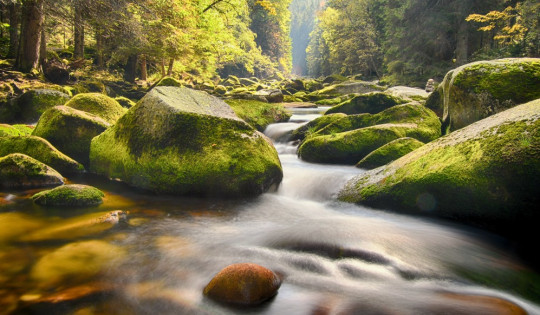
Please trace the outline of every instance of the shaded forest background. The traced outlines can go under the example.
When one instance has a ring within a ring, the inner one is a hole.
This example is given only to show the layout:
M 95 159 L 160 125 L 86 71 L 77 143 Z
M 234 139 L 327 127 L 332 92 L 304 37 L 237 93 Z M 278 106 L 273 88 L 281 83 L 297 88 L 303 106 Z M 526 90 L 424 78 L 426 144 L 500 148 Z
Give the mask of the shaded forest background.
M 39 73 L 47 63 L 56 62 L 72 69 L 90 67 L 123 77 L 126 81 L 145 80 L 170 75 L 183 79 L 200 78 L 204 80 L 233 75 L 244 77 L 322 76 L 337 74 L 365 79 L 379 79 L 386 83 L 422 86 L 428 78 L 440 78 L 450 69 L 470 61 L 503 57 L 540 56 L 539 34 L 540 4 L 534 0 L 262 0 L 56 0 L 0 0 L 0 56 L 12 60 L 14 67 L 24 72 Z

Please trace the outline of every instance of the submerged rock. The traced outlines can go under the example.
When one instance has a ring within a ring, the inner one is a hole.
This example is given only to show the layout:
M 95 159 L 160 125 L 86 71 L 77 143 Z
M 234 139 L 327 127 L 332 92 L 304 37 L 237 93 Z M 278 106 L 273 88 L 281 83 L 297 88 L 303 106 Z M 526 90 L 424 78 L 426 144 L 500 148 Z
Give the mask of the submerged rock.
M 498 232 L 511 233 L 514 237 L 519 234 L 530 234 L 534 230 L 533 226 L 540 218 L 540 214 L 537 210 L 540 193 L 540 99 L 489 117 L 425 145 L 384 167 L 367 172 L 351 180 L 340 193 L 339 200 L 408 212 L 438 216 L 489 228 Z
M 84 171 L 84 167 L 80 164 L 58 150 L 46 140 L 42 138 L 34 136 L 13 136 L 9 137 L 0 138 L 0 157 L 3 156 L 14 153 L 18 153 L 25 154 L 65 174 L 79 173 Z
M 14 153 L 1 158 L 0 159 L 0 187 L 7 188 L 27 188 L 51 186 L 63 185 L 63 177 L 54 169 L 24 154 Z
M 65 104 L 65 106 L 93 114 L 101 118 L 110 124 L 114 124 L 127 110 L 119 104 L 116 100 L 101 93 L 83 93 L 75 96 Z
M 104 241 L 92 240 L 68 244 L 44 256 L 35 264 L 30 273 L 32 279 L 38 283 L 38 287 L 44 289 L 56 287 L 66 281 L 71 284 L 83 283 L 94 277 L 103 271 L 107 270 L 109 266 L 119 259 L 125 254 L 123 249 L 117 246 L 108 243 Z
M 368 169 L 372 169 L 386 164 L 395 160 L 407 154 L 424 145 L 424 143 L 413 138 L 406 137 L 397 139 L 386 144 L 373 151 L 361 160 L 356 166 L 360 168 Z
M 204 294 L 217 301 L 228 303 L 248 305 L 254 305 L 259 304 L 267 300 L 276 295 L 281 283 L 281 279 L 272 271 L 259 265 L 247 263 L 241 263 L 228 266 L 219 272 L 204 289 Z
M 110 124 L 98 116 L 66 106 L 57 106 L 46 111 L 42 116 L 32 134 L 32 135 L 41 137 L 47 140 L 62 152 L 72 158 L 84 165 L 88 165 L 91 139 L 100 134 L 108 128 Z
M 444 80 L 430 97 L 426 105 L 433 109 L 440 114 L 442 110 L 442 118 L 451 131 L 459 129 L 477 121 L 520 104 L 540 98 L 540 58 L 510 58 L 488 61 L 480 61 L 464 65 L 447 73 Z
M 95 187 L 75 184 L 74 184 L 57 187 L 53 189 L 40 192 L 32 196 L 32 200 L 39 205 L 48 206 L 63 206 L 80 207 L 95 206 L 101 204 L 103 201 L 104 193 Z
M 90 167 L 92 171 L 113 178 L 118 178 L 134 186 L 161 193 L 235 196 L 260 194 L 281 181 L 282 177 L 281 165 L 275 149 L 267 138 L 238 118 L 230 107 L 222 101 L 205 93 L 186 88 L 158 87 L 150 92 L 134 107 L 127 112 L 114 126 L 92 141 L 90 157 Z

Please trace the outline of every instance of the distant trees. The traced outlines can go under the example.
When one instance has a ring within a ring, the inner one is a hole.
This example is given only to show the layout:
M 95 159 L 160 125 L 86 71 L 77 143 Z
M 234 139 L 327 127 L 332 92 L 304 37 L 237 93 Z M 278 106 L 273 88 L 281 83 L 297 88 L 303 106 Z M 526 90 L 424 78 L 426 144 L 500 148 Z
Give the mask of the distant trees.
M 448 69 L 475 59 L 514 56 L 538 56 L 538 20 L 540 4 L 535 0 L 511 1 L 513 4 L 503 0 L 329 0 L 324 11 L 318 18 L 316 29 L 312 32 L 308 53 L 308 66 L 310 75 L 318 76 L 332 73 L 351 74 L 362 74 L 366 77 L 377 77 L 393 84 L 405 84 L 422 86 L 428 78 L 442 76 Z M 483 32 L 478 31 L 479 26 Z M 511 4 L 510 8 L 504 9 Z

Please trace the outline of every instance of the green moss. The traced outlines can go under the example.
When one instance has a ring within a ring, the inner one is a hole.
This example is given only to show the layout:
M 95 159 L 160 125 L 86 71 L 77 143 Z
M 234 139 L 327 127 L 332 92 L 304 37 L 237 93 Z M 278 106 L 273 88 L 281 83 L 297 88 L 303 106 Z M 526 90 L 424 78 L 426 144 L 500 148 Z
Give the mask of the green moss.
M 87 80 L 80 82 L 74 86 L 74 89 L 78 92 L 75 94 L 86 93 L 96 93 L 105 94 L 107 93 L 106 88 L 103 82 L 96 80 Z
M 180 87 L 184 85 L 179 81 L 171 77 L 167 76 L 163 78 L 155 85 L 158 86 L 169 86 Z
M 76 160 L 84 165 L 88 165 L 88 159 L 90 147 L 90 143 L 93 138 L 101 133 L 111 125 L 99 117 L 67 106 L 57 106 L 46 111 L 42 116 L 32 134 L 32 135 L 44 138 L 48 141 L 63 153 Z
M 114 98 L 122 107 L 128 109 L 134 106 L 135 106 L 136 102 L 132 101 L 131 99 L 124 97 L 118 97 Z
M 291 140 L 302 140 L 308 136 L 308 134 L 311 135 L 326 126 L 347 116 L 342 113 L 326 115 L 317 118 L 300 127 L 293 131 L 291 136 Z
M 58 105 L 62 105 L 69 100 L 70 97 L 66 94 L 55 90 L 40 89 L 42 90 L 32 90 L 23 94 L 17 99 L 15 113 L 13 121 L 33 123 L 38 120 L 42 113 L 50 108 Z
M 321 136 L 316 136 L 308 139 L 298 148 L 298 155 L 304 160 L 309 162 L 347 164 L 355 164 L 371 152 L 389 142 L 407 136 L 411 129 L 415 129 L 417 125 L 407 124 L 387 124 L 363 128 L 341 133 Z
M 275 150 L 265 137 L 261 135 L 244 122 L 238 119 L 227 105 L 205 93 L 183 88 L 155 88 L 111 128 L 92 140 L 90 156 L 91 171 L 114 178 L 119 178 L 134 186 L 162 193 L 210 195 L 224 195 L 231 196 L 259 194 L 275 183 L 280 181 L 282 176 L 281 166 Z M 221 117 L 211 116 L 211 112 L 220 113 Z
M 252 100 L 246 100 L 232 99 L 230 100 L 226 100 L 226 103 L 231 106 L 231 107 L 237 115 L 249 124 L 261 132 L 264 131 L 269 124 L 288 121 L 291 115 L 281 104 L 273 104 Z
M 98 189 L 94 187 L 83 185 L 64 185 L 53 189 L 40 192 L 32 196 L 32 200 L 36 203 L 43 206 L 67 206 L 74 207 L 95 206 L 101 204 L 103 201 L 104 193 Z
M 117 101 L 105 95 L 98 93 L 84 93 L 82 94 L 78 94 L 65 104 L 65 106 L 69 107 L 90 113 L 102 118 L 110 124 L 114 124 L 126 111 Z
M 540 169 L 540 99 L 511 109 L 483 120 L 426 145 L 380 169 L 375 170 L 357 178 L 350 182 L 340 195 L 340 199 L 380 207 L 389 207 L 403 211 L 436 215 L 488 228 L 503 233 L 513 233 L 513 237 L 519 234 L 513 227 L 518 226 L 525 234 L 531 224 L 539 219 L 539 213 L 535 210 L 538 202 Z
M 84 171 L 84 167 L 80 164 L 59 151 L 45 139 L 34 136 L 13 136 L 0 139 L 0 156 L 3 156 L 14 153 L 21 153 L 29 156 L 45 164 L 50 166 L 64 174 L 78 173 Z
M 24 188 L 50 186 L 59 185 L 63 184 L 63 178 L 60 174 L 50 167 L 24 154 L 14 153 L 0 158 L 0 187 L 11 188 Z
M 362 159 L 356 166 L 360 168 L 368 169 L 372 169 L 386 164 L 399 158 L 407 154 L 424 145 L 425 144 L 413 138 L 406 137 L 404 138 L 397 139 L 386 144 L 373 151 Z
M 33 130 L 33 127 L 26 125 L 20 125 L 22 124 L 14 125 L 0 124 L 0 137 L 9 136 L 22 136 L 31 134 Z
M 384 93 L 377 92 L 373 93 L 363 94 L 355 97 L 329 109 L 326 114 L 336 113 L 355 114 L 369 113 L 374 114 L 380 112 L 393 106 L 406 103 L 406 100 Z

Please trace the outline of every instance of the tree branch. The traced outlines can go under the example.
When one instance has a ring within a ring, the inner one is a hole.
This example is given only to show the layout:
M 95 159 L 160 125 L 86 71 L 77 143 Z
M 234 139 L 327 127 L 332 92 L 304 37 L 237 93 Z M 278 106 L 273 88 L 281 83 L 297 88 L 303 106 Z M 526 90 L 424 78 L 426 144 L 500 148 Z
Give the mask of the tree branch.
M 203 13 L 204 13 L 215 6 L 216 5 L 221 2 L 225 0 L 215 0 L 215 1 L 205 8 L 202 12 Z

